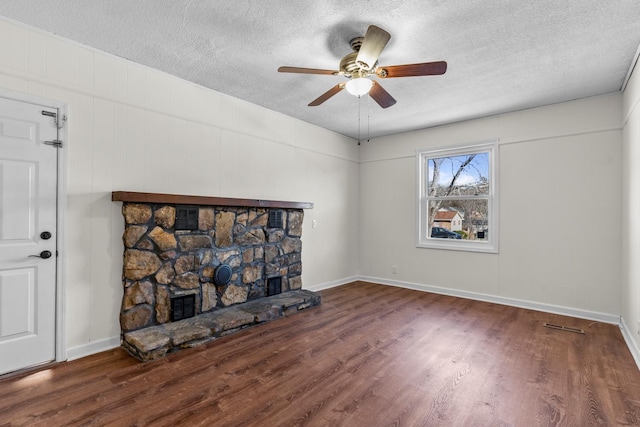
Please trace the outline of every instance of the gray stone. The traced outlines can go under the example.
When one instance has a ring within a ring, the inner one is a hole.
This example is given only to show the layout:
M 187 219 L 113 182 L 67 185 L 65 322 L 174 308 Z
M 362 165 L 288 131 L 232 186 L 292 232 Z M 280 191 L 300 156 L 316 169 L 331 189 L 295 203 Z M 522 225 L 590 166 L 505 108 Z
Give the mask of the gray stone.
M 151 320 L 152 310 L 151 306 L 141 304 L 121 313 L 120 318 L 121 327 L 123 331 L 128 331 L 138 329 L 143 327 L 149 325 Z
M 177 252 L 174 250 L 171 250 L 160 253 L 160 257 L 164 260 L 168 260 L 173 259 L 177 256 Z
M 215 245 L 218 247 L 226 247 L 230 246 L 233 242 L 233 234 L 232 232 L 235 219 L 235 214 L 232 212 L 219 212 L 216 216 L 215 222 L 216 224 Z
M 150 233 L 149 231 L 149 236 L 156 244 L 159 248 L 163 251 L 176 248 L 177 244 L 176 239 L 173 233 L 169 233 L 165 231 L 160 227 L 156 226 Z
M 127 279 L 134 280 L 138 280 L 155 273 L 158 271 L 162 264 L 162 263 L 158 256 L 151 252 L 132 249 L 126 249 L 124 257 L 124 275 Z
M 201 207 L 199 210 L 198 221 L 198 226 L 199 230 L 203 231 L 213 229 L 214 225 L 214 208 L 205 208 Z
M 282 275 L 280 272 L 281 268 L 278 264 L 274 263 L 267 263 L 265 267 L 265 275 L 268 277 L 274 277 Z
M 161 269 L 157 273 L 155 276 L 157 282 L 161 284 L 168 284 L 172 283 L 175 276 L 175 272 L 170 262 L 165 262 Z
M 279 255 L 279 250 L 277 246 L 274 245 L 264 246 L 264 256 L 265 262 L 270 263 Z
M 124 203 L 122 209 L 123 215 L 125 219 L 126 224 L 143 224 L 147 222 L 151 217 L 152 212 L 150 206 L 142 204 Z
M 213 278 L 215 271 L 215 267 L 211 266 L 207 266 L 202 269 L 200 275 L 200 280 L 203 282 L 209 282 L 213 280 Z
M 255 229 L 250 229 L 243 233 L 239 235 L 235 238 L 235 242 L 239 245 L 259 245 L 265 243 L 265 236 L 264 231 L 260 228 Z
M 297 264 L 290 265 L 288 269 L 288 274 L 292 274 L 299 275 L 302 273 L 302 264 L 300 263 L 295 263 Z
M 237 307 L 241 310 L 253 315 L 256 323 L 274 320 L 283 317 L 282 309 L 271 302 L 264 299 L 249 302 Z
M 202 283 L 202 306 L 201 311 L 204 312 L 208 311 L 216 307 L 217 303 L 217 293 L 216 286 L 211 283 Z
M 232 257 L 227 260 L 227 264 L 231 267 L 234 268 L 238 267 L 242 264 L 242 260 L 240 256 L 236 256 Z
M 169 322 L 171 309 L 170 304 L 170 296 L 168 288 L 165 286 L 156 286 L 155 298 L 156 302 L 155 306 L 156 322 L 160 323 L 160 324 Z
M 302 226 L 304 214 L 305 213 L 301 210 L 297 211 L 289 211 L 288 216 L 288 234 L 291 236 L 301 237 L 302 233 Z
M 216 335 L 219 335 L 226 331 L 237 329 L 254 323 L 254 315 L 238 309 L 234 308 L 219 310 L 210 313 L 215 313 L 215 315 L 209 318 L 207 324 L 209 324 Z
M 199 260 L 200 266 L 204 266 L 212 263 L 213 259 L 213 251 L 211 250 L 208 250 L 204 251 L 200 251 L 199 256 Z
M 168 354 L 169 348 L 168 346 L 166 347 L 161 347 L 157 349 L 144 354 L 140 356 L 140 361 L 145 362 L 152 361 L 160 359 Z
M 124 332 L 123 347 L 134 357 L 142 361 L 155 360 L 164 356 L 169 352 L 201 345 L 218 337 L 230 334 L 257 323 L 274 320 L 284 316 L 294 314 L 301 310 L 319 305 L 322 301 L 319 294 L 305 290 L 296 290 L 234 306 L 211 311 L 181 321 L 131 332 Z
M 123 242 L 126 248 L 131 248 L 135 246 L 135 245 L 146 232 L 147 232 L 148 228 L 147 226 L 130 225 L 126 227 L 123 237 Z
M 181 321 L 172 323 L 165 325 L 166 330 L 168 331 L 171 337 L 171 346 L 179 346 L 187 342 L 202 339 L 208 337 L 212 334 L 211 329 L 201 325 L 194 321 L 193 318 L 192 318 Z
M 266 227 L 268 222 L 268 215 L 265 209 L 259 209 L 255 211 L 250 211 L 249 216 L 249 226 L 254 227 Z
M 301 253 L 299 252 L 295 253 L 292 253 L 287 256 L 288 264 L 293 264 L 302 262 L 301 261 Z
M 242 282 L 245 284 L 249 284 L 254 282 L 262 277 L 262 273 L 263 269 L 261 265 L 256 265 L 252 266 L 247 266 L 243 269 L 242 276 Z
M 125 289 L 123 301 L 123 306 L 124 310 L 128 310 L 137 305 L 142 304 L 146 304 L 153 305 L 154 299 L 153 284 L 147 280 L 142 282 L 137 282 Z
M 210 236 L 202 235 L 182 235 L 178 237 L 180 249 L 183 251 L 188 251 L 196 249 L 208 248 L 212 248 L 212 240 Z
M 249 223 L 254 222 L 258 215 L 257 210 L 252 208 L 253 209 L 249 209 L 248 216 L 248 221 Z
M 259 246 L 254 248 L 254 258 L 255 260 L 259 260 L 264 258 L 264 248 L 261 246 Z
M 298 238 L 293 238 L 287 237 L 283 239 L 282 244 L 282 248 L 285 254 L 288 254 L 294 252 L 300 252 L 302 247 L 302 243 L 300 239 Z
M 180 345 L 180 348 L 183 349 L 194 348 L 215 340 L 217 338 L 216 337 L 212 335 L 203 339 L 195 340 L 186 342 Z
M 302 287 L 302 280 L 301 276 L 295 276 L 289 278 L 289 288 L 292 290 L 301 289 Z
M 165 206 L 155 211 L 154 219 L 155 223 L 161 226 L 166 229 L 170 229 L 174 227 L 175 221 L 175 208 L 172 206 Z
M 272 229 L 274 230 L 269 230 L 268 235 L 268 242 L 271 243 L 276 243 L 281 241 L 284 236 L 284 230 L 280 229 Z
M 247 288 L 243 286 L 232 285 L 228 285 L 221 299 L 222 303 L 226 306 L 242 303 L 247 300 L 248 292 Z
M 176 274 L 180 275 L 186 273 L 195 269 L 195 257 L 192 255 L 188 255 L 184 256 L 180 256 L 176 261 L 174 267 Z
M 226 263 L 229 258 L 234 256 L 238 256 L 240 255 L 240 251 L 236 249 L 232 249 L 234 250 L 217 251 L 215 255 L 217 260 L 221 263 Z
M 154 248 L 154 243 L 148 238 L 142 238 L 144 239 L 140 240 L 136 246 L 136 248 L 143 250 L 152 251 L 156 248 Z
M 249 215 L 248 212 L 247 212 L 238 213 L 238 214 L 236 218 L 236 223 L 241 224 L 245 226 L 247 225 Z
M 195 346 L 259 322 L 272 320 L 320 303 L 308 297 L 295 294 L 302 291 L 301 241 L 303 210 L 282 209 L 283 222 L 281 227 L 267 228 L 269 209 L 259 208 L 199 206 L 198 230 L 175 230 L 176 210 L 173 206 L 125 203 L 122 210 L 126 222 L 123 240 L 125 247 L 123 275 L 123 294 L 120 317 L 123 333 L 149 328 L 169 326 L 169 343 L 157 348 L 140 348 L 129 340 L 123 339 L 123 347 L 140 360 L 152 360 L 183 348 Z M 171 296 L 193 294 L 196 299 L 196 317 L 179 322 L 171 322 Z M 215 268 L 221 264 L 232 266 L 230 285 L 217 287 L 213 282 Z M 282 290 L 286 297 L 265 297 L 265 279 L 279 276 L 282 280 Z
M 194 289 L 199 288 L 200 284 L 198 275 L 194 273 L 189 272 L 175 277 L 174 282 L 175 285 L 183 289 Z
M 253 262 L 253 256 L 254 252 L 253 248 L 248 248 L 250 249 L 245 249 L 242 253 L 242 262 L 246 264 Z
M 170 341 L 170 336 L 163 327 L 151 327 L 146 329 L 125 333 L 124 336 L 124 340 L 142 352 L 147 352 L 168 346 Z

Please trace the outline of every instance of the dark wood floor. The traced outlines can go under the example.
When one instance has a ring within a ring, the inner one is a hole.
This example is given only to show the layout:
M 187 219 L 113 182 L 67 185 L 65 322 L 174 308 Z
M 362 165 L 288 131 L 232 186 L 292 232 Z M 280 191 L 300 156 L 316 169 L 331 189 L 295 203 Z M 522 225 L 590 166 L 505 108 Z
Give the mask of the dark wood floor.
M 39 371 L 0 380 L 0 425 L 113 425 L 324 426 L 602 426 L 640 425 L 640 374 L 617 326 L 493 304 L 359 282 L 322 292 L 323 306 L 222 338 L 210 344 L 143 365 L 117 349 Z M 543 321 L 585 329 L 585 335 L 543 327 Z

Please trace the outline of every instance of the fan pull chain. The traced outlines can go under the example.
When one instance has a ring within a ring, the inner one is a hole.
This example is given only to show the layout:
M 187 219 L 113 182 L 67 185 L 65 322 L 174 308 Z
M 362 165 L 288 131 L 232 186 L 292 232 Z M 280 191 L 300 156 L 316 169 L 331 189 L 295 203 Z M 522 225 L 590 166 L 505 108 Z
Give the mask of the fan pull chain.
M 371 98 L 368 93 L 367 96 L 367 141 L 369 144 L 370 140 L 370 98 Z
M 361 144 L 361 100 L 361 96 L 358 96 L 358 146 L 362 145 Z

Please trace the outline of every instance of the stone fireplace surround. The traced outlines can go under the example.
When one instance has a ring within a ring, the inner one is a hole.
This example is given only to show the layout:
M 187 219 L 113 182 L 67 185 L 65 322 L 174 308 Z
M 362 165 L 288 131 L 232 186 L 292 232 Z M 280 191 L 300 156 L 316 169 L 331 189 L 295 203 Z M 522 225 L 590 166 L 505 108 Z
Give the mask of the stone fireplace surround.
M 302 289 L 301 238 L 304 209 L 311 209 L 314 204 L 302 202 L 287 202 L 115 191 L 111 200 L 123 202 L 122 211 L 125 223 L 123 265 L 123 296 L 120 315 L 122 345 L 132 356 L 144 361 L 156 359 L 179 349 L 191 347 L 255 324 L 292 314 L 300 310 L 321 304 L 319 295 Z M 195 298 L 195 317 L 171 322 L 171 299 L 192 294 Z M 190 214 L 197 212 L 197 220 L 190 229 L 179 229 L 175 212 L 185 214 L 185 207 Z M 280 278 L 282 294 L 267 296 L 267 279 Z M 226 284 L 215 280 L 216 269 L 221 266 L 231 271 Z M 282 220 L 279 225 L 269 224 L 269 215 Z

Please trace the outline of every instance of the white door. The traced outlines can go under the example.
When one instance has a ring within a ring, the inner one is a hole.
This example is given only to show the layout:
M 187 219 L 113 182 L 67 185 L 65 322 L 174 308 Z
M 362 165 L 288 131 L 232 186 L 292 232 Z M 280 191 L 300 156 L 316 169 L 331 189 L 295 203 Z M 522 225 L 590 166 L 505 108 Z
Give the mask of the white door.
M 57 129 L 52 116 L 42 115 L 43 111 L 57 112 L 51 108 L 0 98 L 0 374 L 55 360 L 57 237 L 56 223 L 57 177 L 57 148 L 44 142 L 57 140 Z

